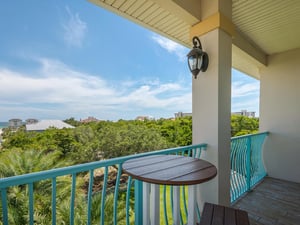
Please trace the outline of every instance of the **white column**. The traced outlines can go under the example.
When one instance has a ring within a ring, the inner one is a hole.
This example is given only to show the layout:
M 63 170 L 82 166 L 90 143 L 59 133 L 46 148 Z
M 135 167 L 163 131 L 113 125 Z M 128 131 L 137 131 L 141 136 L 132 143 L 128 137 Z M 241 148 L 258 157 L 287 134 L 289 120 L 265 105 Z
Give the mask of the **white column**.
M 200 185 L 201 202 L 207 201 L 215 203 L 220 203 L 228 205 L 230 200 L 230 127 L 231 103 L 231 36 L 219 29 L 216 29 L 200 37 L 204 50 L 208 53 L 210 62 L 207 71 L 198 75 L 197 79 L 193 79 L 193 143 L 208 143 L 208 149 L 202 153 L 203 158 L 214 164 L 218 169 L 218 176 L 211 181 Z
M 207 150 L 202 152 L 202 157 L 215 165 L 218 170 L 218 174 L 216 178 L 203 184 L 199 185 L 200 191 L 199 201 L 201 207 L 205 201 L 230 205 L 230 140 L 231 136 L 230 127 L 231 105 L 231 69 L 232 65 L 231 61 L 232 55 L 232 36 L 219 27 L 218 27 L 199 37 L 201 41 L 203 50 L 207 52 L 209 57 L 209 64 L 206 72 L 200 72 L 196 79 L 193 78 L 192 97 L 193 101 L 192 105 L 193 111 L 193 144 L 204 143 L 208 144 Z M 231 19 L 231 1 L 218 0 L 219 4 L 212 6 L 211 1 L 205 0 L 201 0 L 201 12 L 205 13 L 207 17 L 215 13 L 219 12 Z

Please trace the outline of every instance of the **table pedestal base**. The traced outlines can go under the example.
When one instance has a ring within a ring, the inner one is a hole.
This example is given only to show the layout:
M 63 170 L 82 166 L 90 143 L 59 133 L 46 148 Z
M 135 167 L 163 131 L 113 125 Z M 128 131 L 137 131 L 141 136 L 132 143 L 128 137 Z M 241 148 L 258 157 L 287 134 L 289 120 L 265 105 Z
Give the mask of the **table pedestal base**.
M 160 185 L 152 184 L 143 181 L 143 225 L 160 225 Z M 196 225 L 196 189 L 197 185 L 188 185 L 188 212 L 187 225 Z M 173 186 L 173 225 L 180 225 L 180 186 Z

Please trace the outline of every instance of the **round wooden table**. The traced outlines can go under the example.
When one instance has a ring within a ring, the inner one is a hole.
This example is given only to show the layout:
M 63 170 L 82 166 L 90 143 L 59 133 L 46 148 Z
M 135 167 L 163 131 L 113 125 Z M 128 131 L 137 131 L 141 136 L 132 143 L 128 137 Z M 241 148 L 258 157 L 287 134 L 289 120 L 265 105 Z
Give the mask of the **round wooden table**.
M 214 165 L 204 160 L 195 158 L 175 155 L 153 155 L 144 157 L 132 159 L 125 162 L 122 166 L 124 172 L 133 178 L 145 182 L 143 187 L 148 193 L 150 190 L 150 184 L 154 184 L 151 187 L 151 193 L 155 193 L 159 195 L 159 185 L 174 185 L 174 194 L 179 196 L 179 188 L 175 188 L 178 186 L 185 185 L 189 185 L 188 212 L 188 224 L 195 224 L 196 220 L 195 208 L 196 204 L 196 185 L 213 179 L 217 174 L 217 170 Z M 178 211 L 180 210 L 179 198 L 174 200 L 174 207 L 173 207 L 175 218 L 173 218 L 175 224 L 180 224 Z M 159 209 L 154 209 L 153 215 L 149 216 L 152 224 L 159 224 Z M 146 200 L 144 205 L 147 209 L 142 211 L 144 211 L 143 217 L 146 224 L 149 218 L 144 218 L 146 213 L 146 217 L 148 217 L 149 200 Z M 156 196 L 155 199 L 159 201 L 159 197 Z M 154 206 L 157 207 L 159 203 Z

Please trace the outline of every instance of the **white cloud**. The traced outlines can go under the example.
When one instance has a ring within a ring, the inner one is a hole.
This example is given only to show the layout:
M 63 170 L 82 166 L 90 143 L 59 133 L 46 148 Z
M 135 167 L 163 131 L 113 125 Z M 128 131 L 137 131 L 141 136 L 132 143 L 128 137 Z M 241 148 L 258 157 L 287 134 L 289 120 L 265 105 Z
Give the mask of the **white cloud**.
M 252 83 L 245 83 L 237 81 L 232 83 L 232 96 L 233 98 L 249 96 L 250 95 L 258 95 L 259 93 L 259 84 L 258 82 Z
M 142 86 L 133 91 L 125 96 L 120 98 L 120 100 L 125 102 L 128 104 L 150 109 L 151 108 L 159 109 L 163 111 L 169 109 L 176 110 L 173 112 L 177 112 L 178 108 L 183 108 L 187 109 L 189 104 L 191 107 L 191 92 L 185 90 L 177 84 L 163 84 L 161 85 L 152 87 L 147 85 Z
M 69 7 L 66 7 L 66 10 L 69 18 L 68 19 L 68 20 L 63 23 L 62 26 L 64 30 L 64 39 L 67 44 L 71 46 L 80 47 L 81 47 L 87 31 L 87 24 L 81 20 L 78 13 L 75 14 L 70 11 Z
M 81 118 L 92 115 L 104 119 L 108 119 L 133 118 L 140 114 L 147 115 L 149 111 L 156 111 L 157 115 L 163 117 L 166 113 L 173 115 L 174 111 L 191 111 L 191 92 L 190 88 L 186 88 L 185 84 L 173 83 L 162 83 L 158 80 L 146 84 L 138 81 L 129 81 L 111 84 L 106 80 L 98 76 L 74 70 L 61 62 L 43 58 L 37 60 L 40 66 L 29 74 L 15 71 L 5 68 L 0 68 L 0 94 L 1 120 L 6 113 L 6 119 L 17 116 L 24 119 L 29 117 L 46 118 L 58 118 L 63 119 L 73 116 L 77 118 Z
M 33 71 L 27 73 L 15 71 L 7 68 L 0 68 L 0 122 L 5 116 L 5 120 L 17 116 L 24 119 L 30 117 L 45 118 L 59 118 L 63 119 L 73 116 L 77 118 L 83 118 L 90 115 L 99 117 L 101 119 L 120 119 L 118 118 L 131 119 L 138 115 L 153 115 L 157 117 L 167 117 L 178 111 L 191 112 L 192 98 L 191 87 L 184 82 L 179 81 L 162 83 L 159 79 L 147 80 L 144 77 L 139 80 L 122 80 L 112 83 L 108 80 L 100 76 L 74 70 L 62 62 L 45 58 L 36 59 L 39 66 Z M 237 111 L 244 109 L 255 111 L 258 113 L 259 91 L 259 82 L 254 82 L 234 81 L 232 84 L 232 110 Z
M 233 112 L 235 112 L 243 110 L 254 111 L 256 112 L 256 116 L 259 116 L 259 82 L 250 82 L 236 81 L 232 83 L 232 104 L 231 108 Z
M 180 61 L 182 61 L 186 60 L 186 57 L 187 51 L 185 47 L 171 40 L 164 37 L 158 35 L 154 35 L 153 37 L 152 35 L 152 39 L 157 43 L 164 49 L 166 49 L 169 53 L 176 54 Z
M 45 58 L 36 59 L 39 66 L 33 71 L 27 73 L 19 72 L 6 68 L 0 68 L 0 105 L 1 111 L 0 120 L 6 120 L 13 117 L 19 117 L 25 119 L 31 117 L 35 117 L 39 119 L 55 118 L 64 119 L 73 116 L 79 119 L 89 116 L 95 116 L 101 119 L 132 119 L 139 115 L 153 115 L 157 117 L 168 117 L 179 111 L 191 112 L 192 98 L 191 87 L 184 82 L 179 81 L 162 83 L 159 79 L 147 80 L 144 77 L 139 80 L 128 80 L 111 83 L 107 80 L 100 76 L 74 70 L 62 62 Z M 259 89 L 259 82 L 248 82 L 236 81 L 232 83 L 232 110 L 237 111 L 244 109 L 255 111 L 258 113 Z

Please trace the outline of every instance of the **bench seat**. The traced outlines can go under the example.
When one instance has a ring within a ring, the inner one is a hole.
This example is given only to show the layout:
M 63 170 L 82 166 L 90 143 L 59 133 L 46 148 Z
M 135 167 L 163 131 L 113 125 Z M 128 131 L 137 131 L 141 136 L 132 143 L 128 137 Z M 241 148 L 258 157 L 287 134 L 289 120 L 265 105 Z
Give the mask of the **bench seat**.
M 209 203 L 205 203 L 202 214 L 201 218 L 200 223 L 199 225 L 250 225 L 247 212 L 242 210 L 232 208 Z

